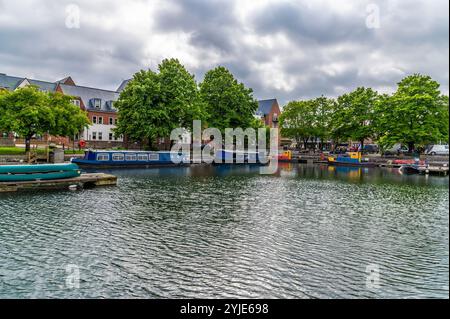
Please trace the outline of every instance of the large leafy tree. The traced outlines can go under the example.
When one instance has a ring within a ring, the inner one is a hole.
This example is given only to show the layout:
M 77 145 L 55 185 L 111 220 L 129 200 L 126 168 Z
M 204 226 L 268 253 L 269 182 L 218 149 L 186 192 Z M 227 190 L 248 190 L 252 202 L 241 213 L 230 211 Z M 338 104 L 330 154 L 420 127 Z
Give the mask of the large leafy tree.
M 49 130 L 51 135 L 68 137 L 71 137 L 80 132 L 90 124 L 87 113 L 72 103 L 73 97 L 56 92 L 58 93 L 49 93 L 48 98 L 48 106 L 52 109 L 54 116 L 54 127 Z
M 295 140 L 298 148 L 301 143 L 303 143 L 306 149 L 308 141 L 315 133 L 312 123 L 316 120 L 316 109 L 315 104 L 310 100 L 305 101 L 290 101 L 284 108 L 280 118 L 281 135 Z
M 375 106 L 379 98 L 378 93 L 370 88 L 359 87 L 353 92 L 338 97 L 333 116 L 334 135 L 341 139 L 348 138 L 360 142 L 362 148 L 363 148 L 365 139 L 373 137 L 375 132 L 374 119 L 375 121 Z
M 327 141 L 330 136 L 331 115 L 332 113 L 334 100 L 322 96 L 311 101 L 314 114 L 314 118 L 311 123 L 312 129 L 312 134 L 315 140 L 320 139 L 320 148 L 322 148 L 323 144 Z
M 389 146 L 398 143 L 402 143 L 407 144 L 410 152 L 414 151 L 417 144 L 425 144 L 448 140 L 449 124 L 449 104 L 448 97 L 442 95 L 439 89 L 440 85 L 430 77 L 418 74 L 414 74 L 403 79 L 398 85 L 397 91 L 392 96 L 382 99 L 377 108 L 378 119 L 377 124 L 381 136 L 380 143 L 384 146 Z
M 124 134 L 133 141 L 148 142 L 151 149 L 156 138 L 169 137 L 173 129 L 181 127 L 189 129 L 192 125 L 192 120 L 203 118 L 202 106 L 194 76 L 190 74 L 177 59 L 165 59 L 158 67 L 158 73 L 149 70 L 136 73 L 133 78 L 122 92 L 116 104 L 118 109 L 119 121 L 116 130 L 116 134 Z
M 72 136 L 79 132 L 89 124 L 87 113 L 71 103 L 71 97 L 62 95 L 61 93 L 47 93 L 39 91 L 38 87 L 28 86 L 11 92 L 7 91 L 1 92 L 0 103 L 0 126 L 3 131 L 9 131 L 14 132 L 25 138 L 26 149 L 27 153 L 30 149 L 31 138 L 35 135 L 43 135 L 47 133 L 51 135 L 60 136 Z
M 193 120 L 202 120 L 204 116 L 203 111 L 203 106 L 201 102 L 197 84 L 193 75 L 189 73 L 183 65 L 176 59 L 165 59 L 159 66 L 159 75 L 158 75 L 161 91 L 161 98 L 163 103 L 171 114 L 169 115 L 178 122 L 176 127 L 181 127 L 189 129 L 192 128 Z
M 227 128 L 241 128 L 245 129 L 254 126 L 254 115 L 258 107 L 257 101 L 254 99 L 252 89 L 247 88 L 236 80 L 229 70 L 224 67 L 218 67 L 209 71 L 205 75 L 204 81 L 200 85 L 200 91 L 201 99 L 205 104 L 206 120 L 209 127 L 217 128 L 223 132 Z

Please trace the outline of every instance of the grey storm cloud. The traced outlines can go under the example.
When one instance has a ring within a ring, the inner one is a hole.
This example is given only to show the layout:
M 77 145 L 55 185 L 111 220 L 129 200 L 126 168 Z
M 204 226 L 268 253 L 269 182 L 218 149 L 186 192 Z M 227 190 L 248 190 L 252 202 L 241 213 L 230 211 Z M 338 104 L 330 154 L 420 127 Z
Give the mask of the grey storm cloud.
M 414 73 L 428 74 L 441 83 L 441 90 L 448 95 L 449 81 L 449 33 L 448 0 L 427 1 L 423 0 L 359 0 L 340 2 L 329 0 L 308 1 L 298 0 L 285 1 L 175 0 L 92 1 L 81 0 L 46 1 L 42 0 L 0 0 L 0 72 L 18 76 L 24 76 L 53 81 L 71 75 L 79 84 L 113 89 L 139 69 L 154 68 L 165 57 L 177 57 L 201 81 L 206 71 L 219 65 L 228 67 L 240 81 L 252 88 L 257 99 L 277 97 L 283 105 L 289 100 L 315 97 L 323 94 L 334 97 L 360 86 L 369 86 L 381 91 L 392 92 L 399 81 L 405 76 Z M 80 12 L 80 28 L 67 28 L 68 5 L 76 5 Z M 372 12 L 368 9 L 370 4 L 375 4 L 379 11 L 379 28 L 368 28 L 366 22 Z
M 362 5 L 355 3 L 355 6 L 363 8 L 356 14 L 350 17 L 344 14 L 340 14 L 327 7 L 319 6 L 315 7 L 307 6 L 308 2 L 293 2 L 291 3 L 277 3 L 273 5 L 264 7 L 262 10 L 257 11 L 253 18 L 253 22 L 255 27 L 256 32 L 260 32 L 266 34 L 271 34 L 275 32 L 284 32 L 295 42 L 301 44 L 318 43 L 322 45 L 339 42 L 362 41 L 360 42 L 371 41 L 374 35 L 365 25 L 366 13 Z
M 233 50 L 233 36 L 232 29 L 240 24 L 234 13 L 234 4 L 232 1 L 214 0 L 207 1 L 203 0 L 183 0 L 174 2 L 174 7 L 168 10 L 164 9 L 158 10 L 155 17 L 158 31 L 162 32 L 175 31 L 190 32 L 190 43 L 195 46 L 199 46 L 206 49 L 215 49 L 226 52 Z

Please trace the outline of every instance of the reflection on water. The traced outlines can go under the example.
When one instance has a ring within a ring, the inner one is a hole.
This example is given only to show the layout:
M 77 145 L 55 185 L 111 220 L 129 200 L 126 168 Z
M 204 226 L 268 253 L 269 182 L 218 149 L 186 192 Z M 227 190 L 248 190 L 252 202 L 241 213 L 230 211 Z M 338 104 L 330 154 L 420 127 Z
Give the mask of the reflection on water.
M 260 175 L 258 166 L 199 166 L 142 170 L 112 170 L 119 178 L 119 186 L 75 192 L 59 191 L 0 195 L 0 297 L 87 297 L 188 298 L 192 297 L 295 298 L 344 298 L 429 297 L 448 298 L 448 216 L 449 200 L 448 177 L 402 175 L 395 169 L 313 166 L 281 163 L 276 175 Z M 380 270 L 380 289 L 369 289 L 366 285 L 367 277 L 366 268 L 375 264 Z M 80 272 L 79 288 L 66 285 L 72 268 L 73 264 Z

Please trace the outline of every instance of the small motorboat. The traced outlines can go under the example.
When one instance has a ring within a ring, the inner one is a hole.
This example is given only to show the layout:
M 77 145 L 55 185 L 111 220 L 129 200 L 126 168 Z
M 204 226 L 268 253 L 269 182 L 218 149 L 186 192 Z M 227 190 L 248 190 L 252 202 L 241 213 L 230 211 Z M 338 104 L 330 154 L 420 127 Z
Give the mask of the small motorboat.
M 401 173 L 406 174 L 417 174 L 421 173 L 421 169 L 420 165 L 416 164 L 403 164 L 399 169 Z
M 367 161 L 363 161 L 361 152 L 348 152 L 350 153 L 337 155 L 337 157 L 329 156 L 327 160 L 328 164 L 331 165 L 356 166 L 371 167 L 373 167 L 377 166 L 376 163 L 369 162 Z
M 32 165 L 12 165 L 0 166 L 0 182 L 21 182 L 25 181 L 48 180 L 54 180 L 74 178 L 80 176 L 81 172 L 78 166 L 70 163 L 71 164 L 54 164 Z

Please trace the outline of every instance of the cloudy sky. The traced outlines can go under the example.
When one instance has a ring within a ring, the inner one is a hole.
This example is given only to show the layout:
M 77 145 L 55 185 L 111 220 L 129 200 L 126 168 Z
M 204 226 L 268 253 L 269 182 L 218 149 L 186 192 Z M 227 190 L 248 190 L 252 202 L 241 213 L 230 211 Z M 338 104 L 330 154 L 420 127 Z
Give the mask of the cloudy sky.
M 79 85 L 116 89 L 122 80 L 143 68 L 155 68 L 164 57 L 177 57 L 201 81 L 207 70 L 219 65 L 227 66 L 238 79 L 254 89 L 256 99 L 277 97 L 283 105 L 288 100 L 315 97 L 322 94 L 334 97 L 360 86 L 370 86 L 382 92 L 391 92 L 402 77 L 417 72 L 429 75 L 441 83 L 443 92 L 449 93 L 449 0 L 341 0 L 293 0 L 289 1 L 249 0 L 242 1 L 222 0 L 70 0 L 0 0 L 0 73 L 54 81 L 70 74 Z

